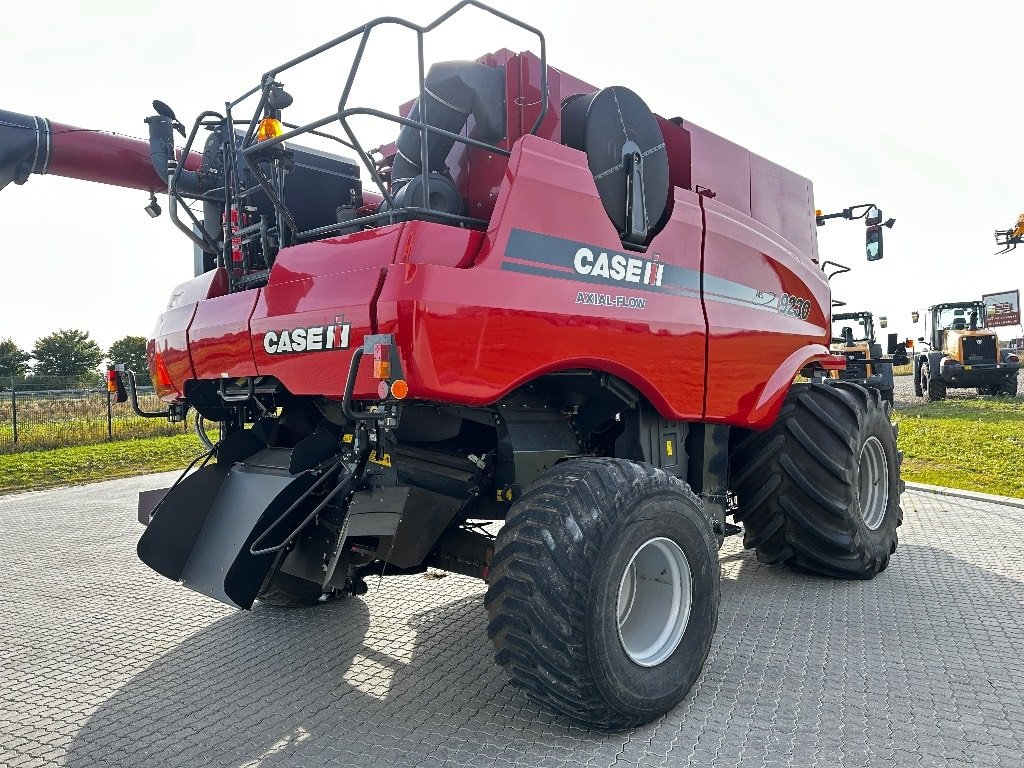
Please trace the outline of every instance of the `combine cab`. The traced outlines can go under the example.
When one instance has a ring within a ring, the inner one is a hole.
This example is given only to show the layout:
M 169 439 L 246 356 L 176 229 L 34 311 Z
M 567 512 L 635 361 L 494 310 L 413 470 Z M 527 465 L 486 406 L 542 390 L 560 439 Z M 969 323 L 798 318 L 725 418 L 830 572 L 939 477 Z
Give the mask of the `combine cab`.
M 256 601 L 302 606 L 363 593 L 369 575 L 413 574 L 431 567 L 482 578 L 496 660 L 531 698 L 594 726 L 621 727 L 654 719 L 681 701 L 700 674 L 716 625 L 720 592 L 717 550 L 723 536 L 741 531 L 760 559 L 837 578 L 870 579 L 886 567 L 898 541 L 901 454 L 879 393 L 848 382 L 821 385 L 822 371 L 843 369 L 845 359 L 830 352 L 830 290 L 818 264 L 811 182 L 681 117 L 658 115 L 625 86 L 598 87 L 549 66 L 541 32 L 476 2 L 463 2 L 425 27 L 388 17 L 368 23 L 268 72 L 224 110 L 204 112 L 187 131 L 168 106 L 155 101 L 148 144 L 7 112 L 0 123 L 0 184 L 50 172 L 168 194 L 168 213 L 196 249 L 196 277 L 174 289 L 149 343 L 150 368 L 166 410 L 147 415 L 181 421 L 192 411 L 220 425 L 221 440 L 172 486 L 142 495 L 139 557 L 158 573 L 229 605 L 247 610 Z M 418 87 L 398 113 L 348 103 L 369 34 L 383 24 L 405 28 L 420 53 Z M 495 51 L 474 61 L 423 63 L 423 36 L 470 6 L 536 35 L 536 52 Z M 327 114 L 299 125 L 283 81 L 300 79 L 304 62 L 344 44 L 355 51 L 352 69 L 329 88 Z M 373 150 L 360 139 L 352 119 L 383 120 L 394 142 Z M 113 370 L 111 388 L 133 397 L 133 374 Z M 327 140 L 338 154 L 312 147 Z M 800 373 L 818 383 L 793 385 Z
M 976 388 L 979 394 L 1013 396 L 1017 395 L 1019 362 L 1016 354 L 1000 348 L 995 332 L 986 328 L 986 308 L 983 302 L 956 302 L 936 305 L 928 309 L 932 334 L 919 340 L 927 342 L 932 348 L 914 357 L 915 394 L 931 401 L 943 401 L 949 388 Z

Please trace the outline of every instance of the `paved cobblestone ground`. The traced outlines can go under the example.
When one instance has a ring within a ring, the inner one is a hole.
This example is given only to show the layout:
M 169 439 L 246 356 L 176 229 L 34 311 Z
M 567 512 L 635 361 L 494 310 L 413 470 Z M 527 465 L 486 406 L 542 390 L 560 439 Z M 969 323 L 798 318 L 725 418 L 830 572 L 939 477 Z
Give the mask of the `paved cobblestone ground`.
M 900 547 L 889 570 L 870 583 L 846 583 L 804 576 L 761 565 L 732 538 L 724 548 L 721 618 L 704 674 L 684 702 L 661 720 L 625 734 L 589 732 L 538 709 L 504 681 L 485 635 L 482 583 L 459 577 L 386 579 L 366 597 L 306 610 L 258 608 L 237 613 L 160 578 L 135 560 L 134 493 L 164 481 L 158 476 L 0 498 L 0 766 L 236 766 L 630 766 L 1024 766 L 1024 609 L 1023 510 L 908 491 Z

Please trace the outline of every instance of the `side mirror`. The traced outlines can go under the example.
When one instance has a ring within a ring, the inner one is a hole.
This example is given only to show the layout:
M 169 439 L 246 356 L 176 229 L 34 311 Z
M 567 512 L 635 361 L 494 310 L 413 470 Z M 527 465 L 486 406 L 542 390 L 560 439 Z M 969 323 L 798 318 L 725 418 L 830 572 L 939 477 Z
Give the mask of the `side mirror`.
M 916 324 L 919 320 L 919 312 L 915 311 L 911 312 L 912 322 Z
M 882 225 L 875 225 L 867 226 L 866 235 L 866 257 L 868 261 L 875 261 L 883 258 L 883 246 Z
M 925 340 L 923 336 L 922 337 L 918 337 L 918 342 L 922 342 L 922 344 Z
M 887 328 L 888 323 L 887 322 L 887 317 L 883 316 L 879 316 L 880 327 L 883 328 Z

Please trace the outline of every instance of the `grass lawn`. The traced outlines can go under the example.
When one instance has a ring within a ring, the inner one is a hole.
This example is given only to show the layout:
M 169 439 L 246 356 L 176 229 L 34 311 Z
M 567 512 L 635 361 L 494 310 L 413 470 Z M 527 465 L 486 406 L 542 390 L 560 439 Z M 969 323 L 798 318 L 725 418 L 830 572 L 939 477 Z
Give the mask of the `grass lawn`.
M 901 409 L 895 413 L 900 426 L 899 445 L 904 454 L 902 473 L 905 480 L 1015 497 L 1024 497 L 1024 398 L 986 398 L 949 400 Z
M 195 457 L 206 451 L 193 432 L 169 437 L 160 437 L 0 455 L 0 493 L 22 490 L 36 490 L 49 487 L 93 482 L 154 472 L 182 469 Z

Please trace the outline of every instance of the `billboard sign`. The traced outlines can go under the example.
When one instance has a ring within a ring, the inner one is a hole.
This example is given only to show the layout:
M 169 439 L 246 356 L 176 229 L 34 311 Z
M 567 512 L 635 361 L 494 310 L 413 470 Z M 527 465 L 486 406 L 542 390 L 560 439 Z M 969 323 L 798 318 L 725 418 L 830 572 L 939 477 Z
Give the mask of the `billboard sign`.
M 981 297 L 986 307 L 986 325 L 992 327 L 1016 325 L 1020 324 L 1020 311 L 1019 290 L 998 293 L 986 294 Z

